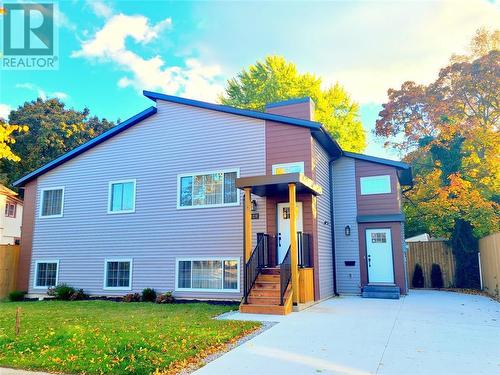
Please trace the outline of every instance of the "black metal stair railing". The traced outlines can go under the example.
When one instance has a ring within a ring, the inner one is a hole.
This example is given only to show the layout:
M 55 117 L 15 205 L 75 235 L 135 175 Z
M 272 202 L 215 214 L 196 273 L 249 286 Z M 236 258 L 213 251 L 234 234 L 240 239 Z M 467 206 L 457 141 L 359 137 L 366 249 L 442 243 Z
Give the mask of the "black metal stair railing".
M 286 254 L 280 266 L 280 305 L 283 306 L 285 301 L 284 298 L 289 285 L 291 280 L 291 270 L 292 272 L 291 265 L 291 245 L 288 249 Z
M 298 259 L 298 267 L 312 267 L 311 243 L 311 235 L 307 233 L 297 232 Z
M 248 304 L 248 296 L 257 278 L 260 273 L 262 268 L 269 266 L 270 257 L 269 256 L 269 235 L 262 233 L 257 233 L 257 244 L 252 253 L 248 261 L 245 265 L 244 280 L 244 302 Z

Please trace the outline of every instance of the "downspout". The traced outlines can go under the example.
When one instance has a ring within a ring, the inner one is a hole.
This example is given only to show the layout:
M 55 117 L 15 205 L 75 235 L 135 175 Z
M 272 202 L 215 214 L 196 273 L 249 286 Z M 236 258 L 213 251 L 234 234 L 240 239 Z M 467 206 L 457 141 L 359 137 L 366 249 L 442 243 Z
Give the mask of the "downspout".
M 330 200 L 330 225 L 331 229 L 332 247 L 332 251 L 333 273 L 333 279 L 334 295 L 339 296 L 337 291 L 336 268 L 335 242 L 334 216 L 333 203 L 334 205 L 333 184 L 333 177 L 332 173 L 333 167 L 333 163 L 335 159 L 329 160 L 329 178 Z

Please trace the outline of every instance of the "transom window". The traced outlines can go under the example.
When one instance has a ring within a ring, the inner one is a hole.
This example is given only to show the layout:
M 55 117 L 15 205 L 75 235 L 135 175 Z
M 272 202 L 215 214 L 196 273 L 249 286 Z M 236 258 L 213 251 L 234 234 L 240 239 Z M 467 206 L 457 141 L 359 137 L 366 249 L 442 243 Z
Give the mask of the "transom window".
M 384 194 L 391 193 L 391 181 L 389 175 L 381 175 L 377 176 L 361 177 L 360 180 L 360 185 L 361 195 Z
M 198 174 L 182 175 L 178 176 L 179 182 L 178 207 L 182 208 L 199 207 L 209 207 L 231 205 L 235 205 L 239 204 L 239 195 L 236 186 L 236 179 L 239 173 L 239 170 L 230 170 L 228 171 L 223 171 L 203 173 Z
M 35 288 L 43 288 L 52 287 L 57 285 L 58 275 L 58 261 L 37 261 L 35 267 Z
M 115 260 L 106 260 L 105 267 L 105 288 L 110 289 L 130 289 L 131 287 L 132 265 L 132 261 L 128 259 L 127 260 L 117 259 Z
M 15 218 L 16 216 L 16 205 L 15 203 L 7 202 L 5 208 L 5 215 L 6 217 Z
M 177 290 L 225 291 L 239 291 L 239 259 L 179 259 L 177 266 Z
M 305 166 L 303 161 L 299 162 L 287 163 L 280 164 L 276 164 L 272 165 L 272 174 L 274 175 L 278 175 L 290 173 L 304 173 L 304 170 Z
M 135 180 L 129 180 L 125 181 L 120 181 L 110 182 L 109 193 L 108 213 L 130 213 L 135 211 L 135 204 L 136 182 Z
M 43 189 L 41 193 L 41 206 L 40 217 L 61 217 L 63 214 L 64 188 L 65 187 L 59 187 L 57 188 L 51 188 Z

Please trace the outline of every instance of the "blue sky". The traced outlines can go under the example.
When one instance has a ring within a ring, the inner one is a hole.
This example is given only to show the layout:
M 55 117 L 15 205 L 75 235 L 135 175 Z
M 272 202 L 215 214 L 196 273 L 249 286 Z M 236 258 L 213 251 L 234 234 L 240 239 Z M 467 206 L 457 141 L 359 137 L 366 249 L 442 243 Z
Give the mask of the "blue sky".
M 0 116 L 28 100 L 43 97 L 60 97 L 70 106 L 77 108 L 89 107 L 93 114 L 113 120 L 127 118 L 153 104 L 140 93 L 145 89 L 214 102 L 228 79 L 245 67 L 270 54 L 279 54 L 296 63 L 300 71 L 317 73 L 326 85 L 340 82 L 361 106 L 361 119 L 369 137 L 368 154 L 393 158 L 399 157 L 386 150 L 371 135 L 381 104 L 385 102 L 387 89 L 399 87 L 406 79 L 422 83 L 431 82 L 453 53 L 463 53 L 476 29 L 480 27 L 492 28 L 500 24 L 500 10 L 496 1 L 482 1 L 340 2 L 257 2 L 121 1 L 59 1 L 59 10 L 56 20 L 59 27 L 59 69 L 55 71 L 0 71 Z

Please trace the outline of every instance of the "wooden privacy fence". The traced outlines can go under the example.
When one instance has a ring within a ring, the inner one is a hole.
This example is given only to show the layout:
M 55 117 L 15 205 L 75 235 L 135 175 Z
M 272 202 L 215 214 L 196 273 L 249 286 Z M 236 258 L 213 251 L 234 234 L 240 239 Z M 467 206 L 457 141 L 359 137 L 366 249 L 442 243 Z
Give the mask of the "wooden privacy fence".
M 479 242 L 480 258 L 480 264 L 482 280 L 483 290 L 496 299 L 500 300 L 499 282 L 500 278 L 500 232 L 482 238 Z
M 408 284 L 411 289 L 412 285 L 412 280 L 415 267 L 417 263 L 422 267 L 424 278 L 424 288 L 431 288 L 431 270 L 432 264 L 438 264 L 441 268 L 443 279 L 443 283 L 444 287 L 453 287 L 455 278 L 455 259 L 453 255 L 452 250 L 444 241 L 430 241 L 428 242 L 408 242 L 407 259 L 407 266 Z
M 3 298 L 16 289 L 16 280 L 20 247 L 19 245 L 0 245 L 0 298 Z

